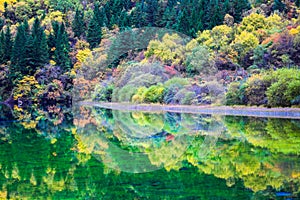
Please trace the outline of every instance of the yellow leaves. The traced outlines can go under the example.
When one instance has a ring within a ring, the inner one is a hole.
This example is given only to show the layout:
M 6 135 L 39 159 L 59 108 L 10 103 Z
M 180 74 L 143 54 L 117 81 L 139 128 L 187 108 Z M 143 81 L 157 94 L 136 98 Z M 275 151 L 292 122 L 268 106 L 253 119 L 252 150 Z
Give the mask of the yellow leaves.
M 241 51 L 241 53 L 242 55 L 247 52 L 253 49 L 259 45 L 259 40 L 254 34 L 244 31 L 241 34 L 236 36 L 234 43 L 240 47 L 238 47 Z
M 5 191 L 0 191 L 0 199 L 6 199 L 7 197 L 7 190 L 3 190 Z
M 240 32 L 246 31 L 249 32 L 253 32 L 260 29 L 265 29 L 267 25 L 266 23 L 266 19 L 264 15 L 255 13 L 252 13 L 252 14 L 246 17 L 244 17 L 239 28 Z
M 25 122 L 21 123 L 25 129 L 32 129 L 36 128 L 36 127 L 38 123 L 38 121 L 34 121 L 32 120 L 28 122 Z
M 90 49 L 86 48 L 87 49 L 79 50 L 76 56 L 77 59 L 79 63 L 81 63 L 85 62 L 88 57 L 92 56 L 92 51 Z
M 282 28 L 287 24 L 283 23 L 283 19 L 277 14 L 274 14 L 272 15 L 267 18 L 266 18 L 265 22 L 266 20 L 266 24 L 268 28 L 269 29 L 280 29 Z
M 226 25 L 219 25 L 221 26 L 217 26 L 212 29 L 212 34 L 219 35 L 227 35 L 231 33 L 232 32 L 232 28 Z
M 4 5 L 5 1 L 8 5 L 10 5 L 14 3 L 18 1 L 16 0 L 0 0 L 0 11 L 4 12 Z
M 296 29 L 294 28 L 289 31 L 289 34 L 291 34 L 291 35 L 296 35 L 300 33 L 300 31 L 298 30 L 298 28 Z M 300 27 L 300 26 L 299 26 Z M 300 28 L 299 28 L 300 29 Z
M 182 60 L 184 59 L 185 46 L 181 43 L 183 43 L 183 39 L 177 34 L 166 34 L 162 39 L 162 41 L 156 40 L 150 41 L 146 53 L 145 51 L 145 56 L 148 58 L 154 55 L 156 57 L 161 60 L 165 62 L 171 62 L 175 64 L 177 64 Z
M 57 141 L 57 139 L 56 138 L 52 138 L 50 142 L 51 144 L 55 144 Z

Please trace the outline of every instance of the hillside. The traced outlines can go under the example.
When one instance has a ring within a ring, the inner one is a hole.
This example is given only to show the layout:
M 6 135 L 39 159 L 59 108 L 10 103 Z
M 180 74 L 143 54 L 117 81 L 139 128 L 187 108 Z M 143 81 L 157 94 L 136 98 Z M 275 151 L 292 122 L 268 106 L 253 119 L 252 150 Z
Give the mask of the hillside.
M 4 101 L 18 109 L 34 108 L 41 104 L 45 106 L 59 104 L 70 105 L 74 94 L 73 88 L 87 99 L 97 101 L 198 105 L 216 104 L 221 105 L 252 105 L 274 107 L 300 106 L 300 34 L 299 1 L 260 1 L 216 0 L 212 1 L 196 0 L 167 1 L 149 0 L 134 1 L 130 0 L 87 1 L 65 0 L 33 1 L 34 0 L 18 1 L 0 1 L 0 26 L 1 30 L 0 39 L 0 101 Z M 111 63 L 108 62 L 123 42 L 111 38 L 126 32 L 132 32 L 143 27 L 167 28 L 174 32 L 150 38 L 147 48 L 127 52 L 114 58 Z M 79 76 L 85 71 L 92 72 L 93 77 Z M 94 71 L 98 63 L 104 63 Z M 184 40 L 181 34 L 188 38 L 188 41 Z

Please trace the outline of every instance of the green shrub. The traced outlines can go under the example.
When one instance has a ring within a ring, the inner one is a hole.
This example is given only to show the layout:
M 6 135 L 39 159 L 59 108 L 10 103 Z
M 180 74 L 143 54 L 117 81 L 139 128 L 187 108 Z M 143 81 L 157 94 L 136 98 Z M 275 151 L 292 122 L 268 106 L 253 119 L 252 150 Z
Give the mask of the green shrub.
M 167 88 L 166 88 L 164 97 L 163 102 L 166 104 L 170 104 L 175 103 L 174 101 L 174 97 L 177 93 L 179 90 L 183 88 L 183 86 L 178 84 L 173 84 L 171 85 Z
M 132 98 L 132 102 L 137 103 L 143 103 L 145 99 L 145 93 L 147 92 L 147 88 L 145 87 L 142 87 L 138 88 L 138 89 L 136 93 Z
M 210 74 L 215 71 L 214 65 L 211 59 L 210 58 L 210 53 L 207 47 L 203 46 L 199 46 L 199 47 L 194 48 L 190 54 L 187 57 L 186 66 L 187 64 L 186 70 L 189 76 L 193 76 L 193 75 L 202 73 L 209 74 Z
M 229 86 L 228 90 L 226 94 L 226 105 L 240 105 L 245 104 L 245 84 L 241 84 L 240 82 L 232 82 Z
M 108 85 L 98 85 L 96 86 L 93 94 L 92 97 L 94 101 L 106 101 L 110 102 L 112 100 L 112 96 L 114 88 L 114 86 L 110 84 Z
M 162 103 L 163 101 L 164 94 L 165 88 L 163 86 L 159 85 L 154 85 L 156 86 L 152 86 L 145 92 L 145 96 L 144 101 L 147 103 Z
M 173 102 L 177 104 L 184 105 L 188 105 L 192 104 L 193 99 L 197 96 L 196 95 L 194 92 L 190 91 L 185 88 L 184 88 L 179 91 L 178 91 L 174 97 Z
M 271 74 L 269 78 L 270 79 L 272 84 L 268 89 L 266 93 L 268 98 L 268 102 L 270 106 L 291 106 L 293 101 L 300 95 L 300 70 L 296 69 L 288 69 L 284 68 L 276 71 Z
M 126 85 L 126 86 L 120 89 L 115 89 L 112 94 L 112 101 L 117 102 L 131 102 L 132 96 L 136 93 L 137 89 L 137 88 L 131 85 Z
M 259 106 L 260 105 L 267 104 L 267 100 L 266 95 L 267 88 L 271 85 L 263 78 L 265 77 L 259 74 L 255 74 L 247 80 L 246 85 L 246 89 L 245 94 L 249 105 L 255 105 Z
M 171 79 L 170 79 L 164 83 L 164 85 L 167 89 L 168 88 L 172 85 L 177 85 L 183 87 L 189 84 L 189 80 L 185 78 L 175 77 Z

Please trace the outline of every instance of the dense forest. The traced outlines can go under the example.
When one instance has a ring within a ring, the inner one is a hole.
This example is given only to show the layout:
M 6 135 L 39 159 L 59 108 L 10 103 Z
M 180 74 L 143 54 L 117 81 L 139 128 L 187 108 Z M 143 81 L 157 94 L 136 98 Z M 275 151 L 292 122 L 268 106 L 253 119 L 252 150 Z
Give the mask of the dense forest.
M 252 105 L 274 107 L 300 106 L 300 35 L 299 0 L 276 0 L 272 1 L 256 0 L 106 0 L 99 1 L 59 0 L 40 1 L 28 0 L 1 0 L 0 5 L 0 63 L 0 100 L 11 105 L 15 105 L 15 109 L 21 109 L 29 105 L 34 108 L 40 104 L 71 104 L 73 87 L 78 88 L 81 97 L 90 91 L 89 100 L 123 102 L 201 105 L 205 104 L 224 105 Z M 166 28 L 175 31 L 152 39 L 147 43 L 147 48 L 133 51 L 116 58 L 107 66 L 107 61 L 116 48 L 123 42 L 112 38 L 120 33 L 145 27 L 153 27 Z M 106 63 L 94 73 L 94 77 L 81 77 L 77 75 L 83 71 L 93 70 L 98 63 Z M 190 37 L 190 41 L 184 41 L 180 34 Z

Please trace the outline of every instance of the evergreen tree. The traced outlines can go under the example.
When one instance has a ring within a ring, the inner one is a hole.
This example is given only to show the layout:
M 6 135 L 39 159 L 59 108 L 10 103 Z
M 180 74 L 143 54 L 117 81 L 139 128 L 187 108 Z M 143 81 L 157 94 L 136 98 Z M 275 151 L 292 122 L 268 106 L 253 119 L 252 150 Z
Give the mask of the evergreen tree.
M 146 20 L 147 26 L 154 26 L 158 23 L 156 23 L 159 17 L 158 14 L 158 9 L 159 5 L 158 0 L 146 0 L 146 4 L 144 9 Z
M 92 19 L 89 24 L 87 34 L 87 40 L 90 45 L 90 46 L 92 49 L 99 45 L 100 42 L 102 37 L 102 33 L 101 28 L 99 24 L 95 15 L 94 15 Z
M 103 9 L 100 9 L 99 4 L 97 3 L 95 3 L 95 7 L 93 13 L 94 11 L 94 17 L 95 17 L 97 22 L 98 22 L 100 27 L 102 27 L 104 23 L 103 18 L 104 20 L 104 14 L 106 13 L 103 13 Z
M 145 26 L 146 26 L 145 13 L 144 15 L 143 8 L 143 3 L 137 3 L 134 9 L 131 14 L 131 20 L 133 25 L 138 28 Z
M 70 46 L 68 36 L 65 29 L 65 25 L 62 23 L 56 31 L 57 31 L 55 34 L 55 45 L 54 60 L 56 63 L 56 65 L 60 66 L 62 69 L 66 71 L 71 68 L 71 60 L 69 54 L 70 50 Z
M 10 28 L 11 27 L 7 26 L 6 31 L 4 35 L 3 53 L 3 62 L 6 63 L 9 61 L 10 61 L 12 52 L 13 42 L 11 37 L 11 33 Z
M 82 11 L 77 8 L 76 11 L 75 17 L 73 23 L 72 22 L 72 27 L 74 34 L 74 36 L 80 38 L 83 34 L 85 29 L 84 26 L 84 16 Z
M 234 17 L 235 21 L 240 22 L 242 20 L 242 16 L 243 12 L 247 11 L 247 10 L 251 9 L 251 6 L 248 0 L 233 0 L 231 6 L 232 7 L 234 11 L 233 13 L 228 13 L 230 14 Z
M 59 29 L 59 23 L 56 21 L 52 21 L 52 25 L 53 33 L 52 31 L 48 37 L 48 41 L 49 53 L 49 58 L 54 60 L 54 57 L 55 51 L 53 51 L 55 48 L 56 44 L 56 40 Z
M 164 12 L 162 26 L 170 29 L 173 27 L 176 22 L 176 17 L 177 19 L 176 13 L 176 9 L 171 7 L 167 7 L 165 11 Z
M 281 12 L 285 10 L 285 4 L 280 0 L 274 0 L 273 9 L 273 10 L 277 10 Z
M 184 10 L 180 12 L 177 19 L 177 23 L 175 24 L 173 28 L 175 28 L 176 31 L 189 35 L 190 34 L 190 30 L 189 17 L 190 16 L 187 10 L 188 9 L 182 9 Z
M 4 42 L 5 36 L 3 31 L 1 31 L 0 36 L 0 64 L 3 64 L 4 62 Z
M 18 27 L 16 36 L 14 42 L 12 53 L 12 59 L 11 57 L 12 64 L 10 69 L 10 73 L 16 78 L 20 73 L 22 69 L 26 67 L 26 44 L 28 35 L 27 34 L 24 24 L 22 24 Z
M 4 26 L 4 21 L 1 17 L 0 20 L 0 29 L 1 31 Z
M 35 73 L 38 68 L 48 63 L 49 59 L 48 48 L 46 36 L 44 32 L 44 29 L 41 27 L 40 22 L 38 18 L 36 18 L 33 25 L 31 32 L 32 33 L 28 35 L 25 47 L 26 49 L 26 69 L 24 69 L 23 74 L 27 74 L 32 75 Z
M 177 0 L 168 0 L 167 2 L 167 6 L 168 8 L 172 8 L 177 5 Z

